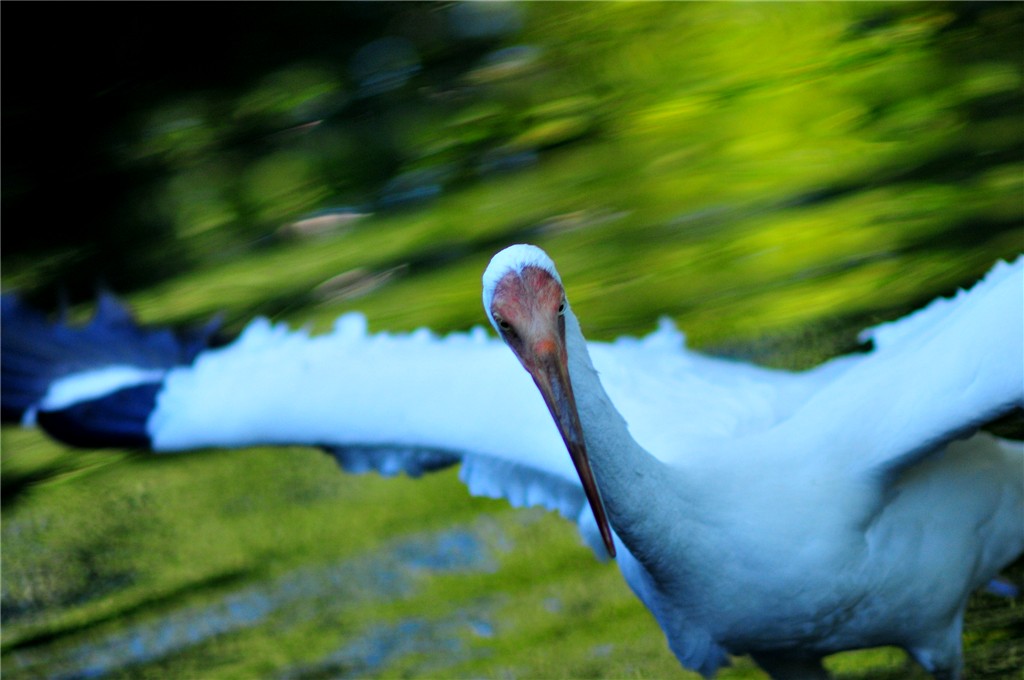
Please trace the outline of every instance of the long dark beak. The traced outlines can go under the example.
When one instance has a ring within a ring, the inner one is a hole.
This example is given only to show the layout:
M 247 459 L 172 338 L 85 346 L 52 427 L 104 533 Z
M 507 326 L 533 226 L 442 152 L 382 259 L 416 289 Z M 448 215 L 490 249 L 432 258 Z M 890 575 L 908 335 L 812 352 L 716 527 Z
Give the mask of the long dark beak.
M 564 441 L 583 486 L 609 556 L 614 557 L 616 553 L 603 503 L 591 469 L 576 404 L 569 377 L 566 363 L 556 350 L 534 356 L 534 365 L 528 369 L 544 399 Z

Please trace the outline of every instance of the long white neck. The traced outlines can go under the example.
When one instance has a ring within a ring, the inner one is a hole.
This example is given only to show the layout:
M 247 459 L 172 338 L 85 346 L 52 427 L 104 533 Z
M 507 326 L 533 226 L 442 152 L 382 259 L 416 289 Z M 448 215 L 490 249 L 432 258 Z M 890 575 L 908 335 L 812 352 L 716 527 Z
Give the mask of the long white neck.
M 639 561 L 650 567 L 645 557 L 663 554 L 665 537 L 670 534 L 670 523 L 678 520 L 677 513 L 664 511 L 685 503 L 685 484 L 680 474 L 651 455 L 633 439 L 624 420 L 607 395 L 592 362 L 578 322 L 570 308 L 565 311 L 566 338 L 570 377 L 578 408 L 591 465 L 612 525 L 615 531 Z

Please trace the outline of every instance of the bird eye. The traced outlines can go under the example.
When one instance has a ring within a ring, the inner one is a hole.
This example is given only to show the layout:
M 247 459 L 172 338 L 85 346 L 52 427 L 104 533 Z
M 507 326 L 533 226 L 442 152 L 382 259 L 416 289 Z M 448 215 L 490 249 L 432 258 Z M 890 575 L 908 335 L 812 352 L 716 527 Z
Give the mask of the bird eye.
M 566 303 L 564 299 L 560 302 L 560 304 L 557 311 L 559 315 L 563 315 L 565 311 L 566 307 Z
M 508 331 L 511 329 L 511 325 L 505 320 L 501 317 L 497 315 L 494 315 L 494 319 L 500 330 L 504 331 Z

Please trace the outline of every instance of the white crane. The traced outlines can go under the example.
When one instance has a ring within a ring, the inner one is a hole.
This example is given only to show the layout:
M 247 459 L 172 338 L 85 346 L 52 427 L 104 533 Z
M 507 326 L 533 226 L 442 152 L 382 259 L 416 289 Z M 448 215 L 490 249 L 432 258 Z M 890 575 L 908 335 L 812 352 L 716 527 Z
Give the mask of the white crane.
M 511 353 L 482 330 L 439 337 L 423 330 L 407 335 L 368 334 L 362 316 L 346 314 L 329 334 L 315 336 L 257 319 L 231 345 L 204 350 L 205 333 L 187 337 L 136 328 L 122 308 L 106 299 L 92 324 L 80 329 L 51 324 L 10 297 L 3 300 L 2 378 L 4 414 L 37 421 L 56 437 L 84 446 L 142 446 L 158 451 L 274 444 L 323 445 L 349 471 L 417 474 L 459 463 L 470 493 L 556 509 L 577 523 L 585 539 L 601 554 L 602 534 L 618 548 L 619 564 L 628 582 L 658 619 L 682 664 L 711 676 L 730 653 L 750 652 L 775 675 L 820 668 L 817 657 L 842 648 L 902 644 L 928 669 L 955 676 L 959 661 L 959 625 L 965 596 L 1021 551 L 1024 472 L 1020 448 L 982 433 L 957 443 L 951 440 L 1024 401 L 1021 373 L 1024 261 L 999 265 L 970 291 L 868 332 L 875 351 L 840 358 L 798 374 L 705 357 L 685 348 L 682 335 L 666 322 L 647 338 L 585 344 L 571 310 L 504 309 L 510 298 L 498 286 L 509 272 L 544 271 L 556 285 L 543 288 L 559 304 L 563 300 L 558 276 L 546 254 L 520 245 L 496 255 L 485 277 L 485 307 L 505 339 L 504 321 L 521 337 L 564 319 L 566 363 L 544 361 L 551 413 Z M 596 522 L 561 435 L 587 475 L 580 431 L 594 459 L 596 483 L 586 485 L 597 513 L 602 491 L 611 522 Z M 561 370 L 567 370 L 581 412 L 574 424 L 569 393 Z M 912 613 L 903 626 L 884 617 L 894 612 Z M 521 288 L 522 301 L 541 291 Z M 871 581 L 885 568 L 888 581 Z
M 960 676 L 962 618 L 968 596 L 1024 550 L 1024 451 L 981 435 L 952 445 L 950 440 L 1024 401 L 1024 300 L 1019 271 L 998 270 L 970 295 L 936 305 L 895 327 L 875 333 L 883 345 L 870 358 L 841 367 L 799 406 L 771 427 L 727 438 L 678 436 L 655 456 L 637 442 L 601 381 L 552 261 L 536 246 L 514 246 L 497 254 L 484 274 L 484 306 L 494 326 L 536 382 L 570 452 L 604 536 L 611 540 L 602 497 L 620 549 L 619 564 L 628 583 L 657 619 L 681 663 L 710 677 L 727 659 L 727 653 L 749 653 L 774 677 L 824 677 L 821 658 L 836 651 L 885 644 L 901 646 L 938 678 Z M 692 419 L 684 403 L 676 404 L 673 419 Z

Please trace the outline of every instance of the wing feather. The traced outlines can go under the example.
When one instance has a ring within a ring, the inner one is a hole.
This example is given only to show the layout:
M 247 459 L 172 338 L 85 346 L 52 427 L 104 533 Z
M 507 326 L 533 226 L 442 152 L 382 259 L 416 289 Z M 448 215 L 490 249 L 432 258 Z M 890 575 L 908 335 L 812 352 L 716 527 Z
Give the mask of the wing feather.
M 853 364 L 814 394 L 812 398 L 773 434 L 793 442 L 793 450 L 830 452 L 827 464 L 844 466 L 857 478 L 894 480 L 900 472 L 954 440 L 970 435 L 990 421 L 1024 404 L 1024 257 L 1011 264 L 999 263 L 980 283 L 950 299 L 938 300 L 907 318 L 872 329 L 865 334 L 876 342 L 876 350 Z M 835 428 L 821 428 L 822 423 L 839 423 Z

